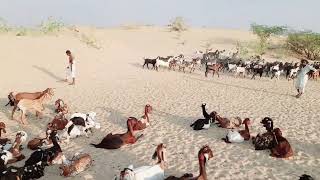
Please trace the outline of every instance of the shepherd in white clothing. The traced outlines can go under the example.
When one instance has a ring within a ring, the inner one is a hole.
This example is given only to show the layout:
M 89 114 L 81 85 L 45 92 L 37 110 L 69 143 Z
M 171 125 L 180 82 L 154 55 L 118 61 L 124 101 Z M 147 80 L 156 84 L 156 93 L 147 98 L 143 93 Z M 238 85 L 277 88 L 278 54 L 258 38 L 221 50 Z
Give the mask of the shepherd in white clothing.
M 68 57 L 69 64 L 67 68 L 67 73 L 65 81 L 68 82 L 68 80 L 71 76 L 72 80 L 72 83 L 68 84 L 71 85 L 75 85 L 75 76 L 76 72 L 75 63 L 75 59 L 70 50 L 68 50 L 67 49 L 66 54 Z
M 309 65 L 307 60 L 303 59 L 302 61 L 301 59 L 300 69 L 297 76 L 296 87 L 298 94 L 296 96 L 297 98 L 301 97 L 301 96 L 304 92 L 308 79 L 308 73 L 311 71 L 318 71 L 315 68 Z

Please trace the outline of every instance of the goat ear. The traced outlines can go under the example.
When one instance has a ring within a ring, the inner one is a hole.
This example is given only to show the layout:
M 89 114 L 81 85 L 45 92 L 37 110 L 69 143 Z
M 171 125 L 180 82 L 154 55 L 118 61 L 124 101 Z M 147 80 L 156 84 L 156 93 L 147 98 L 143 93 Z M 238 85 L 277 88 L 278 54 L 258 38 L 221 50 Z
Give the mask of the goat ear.
M 153 158 L 155 160 L 157 157 L 157 152 L 156 150 L 152 156 L 152 160 Z

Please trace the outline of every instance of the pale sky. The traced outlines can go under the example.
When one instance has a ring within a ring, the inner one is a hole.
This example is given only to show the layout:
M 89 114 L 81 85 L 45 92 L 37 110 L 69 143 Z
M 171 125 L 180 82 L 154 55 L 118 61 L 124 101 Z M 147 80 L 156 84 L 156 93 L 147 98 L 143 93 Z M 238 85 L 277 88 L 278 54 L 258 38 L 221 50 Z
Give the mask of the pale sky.
M 294 28 L 311 30 L 320 32 L 320 14 L 319 10 L 320 6 L 320 0 L 0 0 L 0 17 L 4 18 L 9 24 L 16 25 L 31 26 L 40 24 L 44 20 L 51 16 L 64 22 L 67 24 L 90 25 L 102 27 L 106 27 L 132 23 L 162 25 L 166 25 L 172 19 L 177 16 L 183 16 L 189 25 L 200 27 L 202 26 L 224 28 L 248 29 L 251 23 L 255 22 L 259 24 L 276 25 L 287 25 Z

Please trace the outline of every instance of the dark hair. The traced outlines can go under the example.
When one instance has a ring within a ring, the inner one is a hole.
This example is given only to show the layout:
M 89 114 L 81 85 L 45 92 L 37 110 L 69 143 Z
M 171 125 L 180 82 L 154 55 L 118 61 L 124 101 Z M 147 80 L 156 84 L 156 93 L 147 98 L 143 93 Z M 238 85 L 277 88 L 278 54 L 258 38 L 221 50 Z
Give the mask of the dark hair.
M 307 64 L 309 64 L 308 60 L 304 59 L 301 59 L 301 63 L 304 62 Z
M 68 50 L 67 49 L 66 54 L 71 54 L 71 52 L 72 51 Z

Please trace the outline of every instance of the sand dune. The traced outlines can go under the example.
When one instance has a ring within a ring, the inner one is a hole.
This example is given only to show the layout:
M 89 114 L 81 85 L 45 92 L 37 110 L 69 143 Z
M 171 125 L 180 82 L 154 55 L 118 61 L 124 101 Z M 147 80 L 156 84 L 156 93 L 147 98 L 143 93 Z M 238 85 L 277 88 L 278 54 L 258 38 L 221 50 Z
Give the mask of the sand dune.
M 319 82 L 310 81 L 305 95 L 300 99 L 294 98 L 295 93 L 293 82 L 284 80 L 276 81 L 264 78 L 260 80 L 250 80 L 223 75 L 219 78 L 204 77 L 204 72 L 197 71 L 191 74 L 161 70 L 157 72 L 142 68 L 142 57 L 174 55 L 181 53 L 189 54 L 199 49 L 209 40 L 213 42 L 212 48 L 234 48 L 237 41 L 250 41 L 255 37 L 247 32 L 228 30 L 192 29 L 179 37 L 163 28 L 143 28 L 128 30 L 122 28 L 104 29 L 80 28 L 80 33 L 87 33 L 98 39 L 102 48 L 98 50 L 87 46 L 79 40 L 79 34 L 67 31 L 58 35 L 17 37 L 12 35 L 0 35 L 0 61 L 2 67 L 0 73 L 0 118 L 8 127 L 6 136 L 13 138 L 16 131 L 25 130 L 32 139 L 44 130 L 46 125 L 54 115 L 52 103 L 47 107 L 44 119 L 36 120 L 33 114 L 29 116 L 30 125 L 24 127 L 15 121 L 9 120 L 11 109 L 3 106 L 7 101 L 7 94 L 11 91 L 36 91 L 51 87 L 57 88 L 54 99 L 63 98 L 71 107 L 71 112 L 82 112 L 95 111 L 102 128 L 89 138 L 81 137 L 62 147 L 66 154 L 71 156 L 74 152 L 79 151 L 90 153 L 94 160 L 94 166 L 80 175 L 71 179 L 110 179 L 122 169 L 130 164 L 137 166 L 156 163 L 150 158 L 157 144 L 162 142 L 167 144 L 168 164 L 166 175 L 181 175 L 187 172 L 198 174 L 198 165 L 197 154 L 202 145 L 208 144 L 214 152 L 214 158 L 207 163 L 207 172 L 210 179 L 296 179 L 300 175 L 306 173 L 316 177 L 320 177 L 320 134 L 319 129 L 320 105 Z M 196 132 L 192 131 L 189 126 L 192 121 L 202 117 L 200 105 L 206 101 L 209 112 L 214 110 L 227 117 L 239 116 L 252 118 L 254 122 L 251 128 L 252 135 L 264 131 L 258 122 L 265 116 L 273 117 L 275 126 L 280 128 L 293 147 L 296 156 L 288 160 L 282 160 L 271 158 L 268 151 L 255 151 L 252 145 L 248 142 L 241 144 L 226 144 L 220 140 L 226 134 L 226 130 L 214 127 L 206 131 Z M 136 144 L 111 151 L 92 148 L 88 144 L 98 142 L 109 132 L 122 132 L 126 130 L 125 123 L 128 116 L 140 117 L 143 113 L 143 106 L 148 103 L 154 107 L 151 119 L 151 127 L 142 132 L 145 136 Z M 64 53 L 67 48 L 75 52 L 77 69 L 77 85 L 74 87 L 58 81 L 64 78 L 67 61 Z M 47 167 L 44 179 L 55 180 L 60 177 L 58 167 Z M 24 153 L 28 157 L 31 151 L 24 149 Z M 185 45 L 180 45 L 183 40 Z

